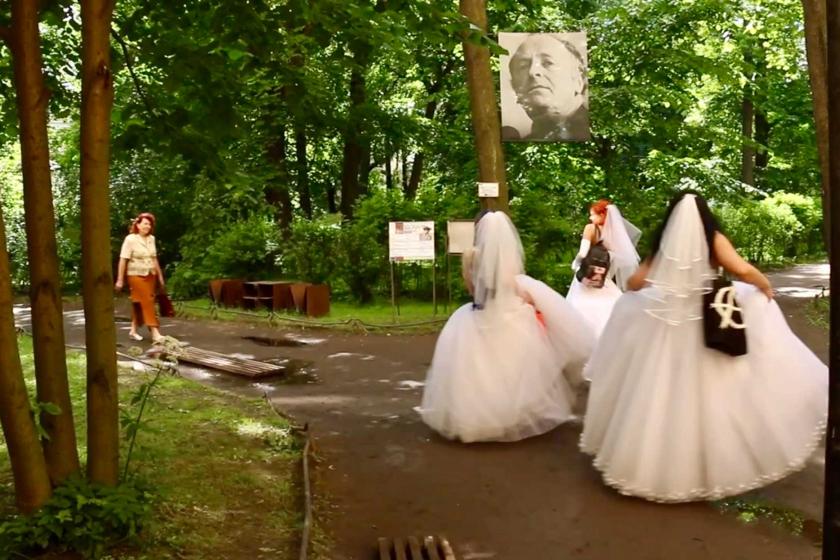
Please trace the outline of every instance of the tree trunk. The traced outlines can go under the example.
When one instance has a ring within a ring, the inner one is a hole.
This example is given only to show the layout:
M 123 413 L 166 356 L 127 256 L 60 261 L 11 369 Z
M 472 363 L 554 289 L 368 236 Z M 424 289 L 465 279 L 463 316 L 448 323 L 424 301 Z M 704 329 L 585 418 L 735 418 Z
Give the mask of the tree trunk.
M 413 200 L 416 196 L 419 185 L 421 179 L 424 159 L 424 154 L 422 151 L 418 151 L 413 158 L 411 172 L 409 180 L 405 190 L 405 197 L 410 200 Z
M 92 482 L 110 485 L 117 485 L 119 474 L 119 434 L 118 393 L 110 235 L 109 173 L 110 145 L 110 118 L 114 92 L 110 61 L 110 30 L 114 0 L 81 0 L 82 38 L 81 170 L 82 274 L 85 320 L 85 338 L 87 350 L 87 397 L 88 477 Z
M 830 283 L 832 294 L 830 306 L 829 365 L 830 373 L 829 388 L 828 425 L 826 447 L 823 534 L 823 556 L 825 560 L 840 558 L 840 305 L 833 294 L 840 293 L 840 276 L 835 267 L 840 260 L 840 221 L 832 219 L 830 252 L 832 268 Z M 830 119 L 828 124 L 829 148 L 829 183 L 831 196 L 840 195 L 840 6 L 836 0 L 827 0 L 827 80 L 828 112 Z
M 363 142 L 363 149 L 360 163 L 359 178 L 359 182 L 360 196 L 369 193 L 369 183 L 370 173 L 373 167 L 371 165 L 371 142 L 369 137 L 366 137 Z
M 823 217 L 823 236 L 827 251 L 830 250 L 831 211 L 831 201 L 829 183 L 829 122 L 826 45 L 827 26 L 826 21 L 826 0 L 802 0 L 804 14 L 805 42 L 812 96 L 816 136 L 821 174 Z
M 43 79 L 38 24 L 38 3 L 24 0 L 15 0 L 12 5 L 12 31 L 11 39 L 20 133 L 26 230 L 29 259 L 30 291 L 37 391 L 39 402 L 55 404 L 60 410 L 59 415 L 41 414 L 41 424 L 50 436 L 42 442 L 52 484 L 58 485 L 80 469 L 67 376 L 59 268 L 58 261 L 47 130 L 47 104 L 49 96 Z
M 770 123 L 768 122 L 766 114 L 761 107 L 755 107 L 755 126 L 754 137 L 756 145 L 755 162 L 755 166 L 757 170 L 765 170 L 769 162 L 769 155 L 768 151 L 769 139 L 771 131 Z
M 0 208 L 0 419 L 12 469 L 17 507 L 24 514 L 31 513 L 43 505 L 51 496 L 51 485 L 44 454 L 39 443 L 21 367 L 12 307 L 12 290 L 3 216 Z
M 400 149 L 400 159 L 401 157 L 400 166 L 402 187 L 403 193 L 407 189 L 409 177 L 408 172 L 408 157 L 405 148 Z
M 295 141 L 296 157 L 297 185 L 301 208 L 306 218 L 311 219 L 313 215 L 313 211 L 310 190 L 308 180 L 307 138 L 304 128 L 299 123 L 296 127 Z
M 393 187 L 393 173 L 392 166 L 393 152 L 392 154 L 389 138 L 388 140 L 387 135 L 384 141 L 385 149 L 385 175 L 386 189 L 390 191 Z
M 424 154 L 421 148 L 419 149 L 412 161 L 412 165 L 410 177 L 405 192 L 406 198 L 411 200 L 415 198 L 421 180 L 424 160 Z M 428 120 L 433 120 L 437 109 L 437 101 L 433 98 L 427 102 L 424 112 L 424 117 Z M 437 93 L 442 85 L 442 80 L 443 76 L 441 74 L 439 82 L 427 88 L 430 95 Z
M 267 184 L 265 190 L 265 198 L 274 210 L 275 217 L 284 238 L 288 238 L 291 233 L 291 227 L 293 216 L 292 203 L 288 187 L 289 177 L 287 166 L 287 158 L 286 135 L 285 127 L 280 127 L 278 136 L 268 149 L 268 156 L 275 166 L 276 177 Z
M 464 40 L 464 49 L 472 119 L 475 137 L 479 171 L 479 182 L 495 182 L 499 184 L 499 198 L 482 198 L 482 208 L 508 211 L 508 192 L 505 175 L 504 155 L 501 143 L 500 124 L 497 107 L 496 90 L 490 63 L 489 48 Z M 487 32 L 487 17 L 485 0 L 460 0 L 460 12 L 482 31 Z
M 327 202 L 328 210 L 330 214 L 334 214 L 338 212 L 338 208 L 336 200 L 336 190 L 334 185 L 331 182 L 327 184 L 326 189 Z
M 745 89 L 742 104 L 742 137 L 741 160 L 741 182 L 754 187 L 755 148 L 753 142 L 753 131 L 754 109 L 753 102 L 751 96 L 751 89 L 749 86 Z
M 370 51 L 370 47 L 366 45 L 359 45 L 354 51 L 354 61 L 350 79 L 350 105 L 347 124 L 344 135 L 344 144 L 341 179 L 341 194 L 340 209 L 345 218 L 351 219 L 355 202 L 361 192 L 359 180 L 360 172 L 364 151 L 362 129 L 363 125 L 362 110 L 366 100 L 366 82 L 365 73 Z

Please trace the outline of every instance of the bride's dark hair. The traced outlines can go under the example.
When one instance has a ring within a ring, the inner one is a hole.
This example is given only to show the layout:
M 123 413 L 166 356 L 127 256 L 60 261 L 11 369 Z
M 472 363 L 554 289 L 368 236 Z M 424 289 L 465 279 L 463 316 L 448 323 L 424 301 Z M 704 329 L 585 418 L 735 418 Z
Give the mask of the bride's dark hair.
M 697 192 L 692 190 L 686 190 L 678 193 L 670 202 L 663 220 L 654 234 L 651 246 L 650 257 L 653 258 L 659 251 L 664 231 L 673 211 L 677 205 L 685 196 L 690 194 L 696 196 L 696 202 L 703 226 L 710 257 L 714 254 L 713 244 L 715 233 L 723 231 L 717 219 L 711 211 L 705 198 Z

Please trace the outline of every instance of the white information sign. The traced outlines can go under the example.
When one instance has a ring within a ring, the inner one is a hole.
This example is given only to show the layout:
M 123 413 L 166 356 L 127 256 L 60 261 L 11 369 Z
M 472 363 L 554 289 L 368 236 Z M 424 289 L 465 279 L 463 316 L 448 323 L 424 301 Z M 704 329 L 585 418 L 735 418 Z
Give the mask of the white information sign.
M 389 222 L 389 258 L 393 261 L 412 261 L 435 260 L 434 231 L 434 221 L 424 221 L 422 222 Z
M 458 220 L 447 222 L 447 237 L 448 243 L 447 252 L 450 254 L 463 254 L 466 249 L 472 247 L 474 243 L 475 226 L 473 220 Z
M 499 184 L 496 182 L 478 182 L 478 196 L 484 198 L 491 198 L 499 196 Z

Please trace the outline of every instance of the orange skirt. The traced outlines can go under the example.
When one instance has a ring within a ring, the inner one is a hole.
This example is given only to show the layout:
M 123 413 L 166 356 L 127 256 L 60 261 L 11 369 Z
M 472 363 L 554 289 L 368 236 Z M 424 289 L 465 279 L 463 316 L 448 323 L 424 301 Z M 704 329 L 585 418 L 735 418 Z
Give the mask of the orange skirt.
M 146 325 L 149 327 L 159 327 L 159 323 L 155 309 L 155 295 L 157 280 L 156 275 L 152 274 L 144 276 L 128 276 L 128 280 L 132 305 L 132 320 L 139 326 Z

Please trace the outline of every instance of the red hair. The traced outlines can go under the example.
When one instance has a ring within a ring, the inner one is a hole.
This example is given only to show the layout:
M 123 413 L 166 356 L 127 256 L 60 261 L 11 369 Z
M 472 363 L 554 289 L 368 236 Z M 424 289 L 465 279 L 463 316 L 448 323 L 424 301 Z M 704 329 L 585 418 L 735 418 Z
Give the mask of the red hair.
M 139 214 L 131 223 L 129 228 L 129 232 L 135 234 L 139 233 L 139 229 L 138 226 L 143 219 L 147 219 L 150 223 L 152 227 L 149 233 L 153 233 L 154 231 L 156 220 L 154 215 L 148 212 L 144 212 Z
M 590 206 L 590 210 L 595 212 L 597 214 L 606 216 L 607 212 L 607 206 L 612 203 L 607 199 L 601 199 L 594 203 Z

